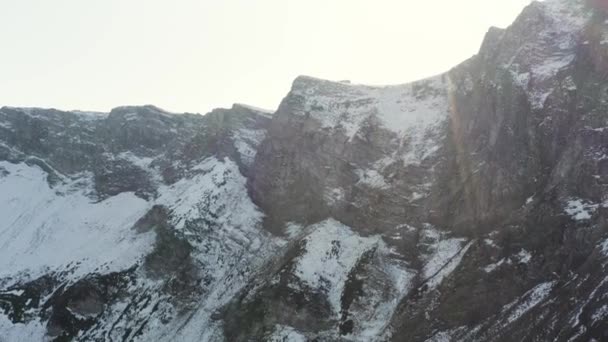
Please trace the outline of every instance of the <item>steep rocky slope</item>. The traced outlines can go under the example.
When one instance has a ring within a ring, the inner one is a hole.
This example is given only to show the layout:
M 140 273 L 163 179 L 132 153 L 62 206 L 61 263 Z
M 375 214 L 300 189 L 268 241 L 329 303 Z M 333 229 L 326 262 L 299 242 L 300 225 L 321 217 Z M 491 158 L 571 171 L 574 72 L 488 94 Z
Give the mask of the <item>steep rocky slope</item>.
M 608 339 L 608 69 L 608 10 L 602 1 L 547 0 L 531 3 L 508 29 L 490 29 L 478 54 L 442 75 L 404 85 L 373 87 L 299 77 L 274 114 L 241 105 L 203 115 L 171 114 L 151 106 L 118 108 L 107 114 L 3 107 L 0 115 L 0 341 L 42 340 L 123 341 L 137 340 L 220 341 L 599 341 Z

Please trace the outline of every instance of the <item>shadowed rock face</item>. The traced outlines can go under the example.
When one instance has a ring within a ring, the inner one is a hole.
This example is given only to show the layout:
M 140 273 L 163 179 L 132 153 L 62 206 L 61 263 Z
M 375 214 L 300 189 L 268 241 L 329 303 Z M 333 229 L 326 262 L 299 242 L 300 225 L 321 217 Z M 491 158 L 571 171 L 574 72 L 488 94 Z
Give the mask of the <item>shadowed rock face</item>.
M 0 108 L 0 250 L 0 332 L 9 340 L 41 340 L 46 335 L 57 340 L 310 341 L 605 341 L 608 328 L 608 97 L 608 16 L 601 2 L 549 0 L 531 3 L 508 29 L 489 29 L 478 54 L 444 74 L 405 85 L 372 87 L 299 76 L 274 115 L 241 104 L 204 115 L 170 114 L 152 106 L 117 108 L 106 114 L 11 108 Z M 30 259 L 31 249 L 40 257 Z
M 391 88 L 373 89 L 306 78 L 295 80 L 292 90 L 280 106 L 256 159 L 256 171 L 251 178 L 252 195 L 266 212 L 268 225 L 279 232 L 290 220 L 306 224 L 331 216 L 365 235 L 380 231 L 411 265 L 424 264 L 423 252 L 398 224 L 418 226 L 427 221 L 440 229 L 475 241 L 451 276 L 430 292 L 422 278 L 402 301 L 391 320 L 392 339 L 405 341 L 447 338 L 461 340 L 562 339 L 574 337 L 602 339 L 603 320 L 577 324 L 572 311 L 580 303 L 560 309 L 577 288 L 598 289 L 588 305 L 602 307 L 605 298 L 596 294 L 605 291 L 605 262 L 598 256 L 597 247 L 606 233 L 605 204 L 607 193 L 603 168 L 606 138 L 604 49 L 597 49 L 599 36 L 605 35 L 605 14 L 581 2 L 548 1 L 529 5 L 509 29 L 490 29 L 478 55 L 437 78 L 405 86 L 394 100 L 405 115 L 425 111 L 424 105 L 408 109 L 408 96 L 423 104 L 430 97 L 449 114 L 436 125 L 420 126 L 438 144 L 415 163 L 404 162 L 403 151 L 427 151 L 424 142 L 399 141 L 399 127 L 391 124 L 390 113 L 384 112 Z M 550 289 L 540 301 L 509 315 L 506 306 L 516 299 L 526 302 L 525 293 Z M 588 218 L 576 220 L 567 206 L 581 198 L 594 213 Z M 540 318 L 523 322 L 514 314 L 529 310 Z M 356 128 L 348 128 L 347 116 L 363 116 Z M 523 250 L 532 254 L 526 263 L 511 259 Z M 408 87 L 419 86 L 426 91 L 410 95 Z M 445 108 L 438 99 L 446 95 Z
M 269 137 L 260 146 L 251 180 L 252 197 L 263 207 L 268 216 L 266 225 L 274 231 L 279 231 L 285 222 L 294 221 L 309 224 L 331 216 L 367 233 L 389 230 L 402 223 L 405 214 L 417 212 L 423 216 L 424 197 L 435 175 L 434 165 L 441 156 L 448 118 L 447 77 L 441 76 L 407 85 L 383 88 L 360 87 L 302 77 L 295 80 L 292 90 L 279 107 L 269 129 Z M 395 131 L 395 124 L 405 126 L 405 131 Z M 387 111 L 394 114 L 386 122 L 384 116 Z

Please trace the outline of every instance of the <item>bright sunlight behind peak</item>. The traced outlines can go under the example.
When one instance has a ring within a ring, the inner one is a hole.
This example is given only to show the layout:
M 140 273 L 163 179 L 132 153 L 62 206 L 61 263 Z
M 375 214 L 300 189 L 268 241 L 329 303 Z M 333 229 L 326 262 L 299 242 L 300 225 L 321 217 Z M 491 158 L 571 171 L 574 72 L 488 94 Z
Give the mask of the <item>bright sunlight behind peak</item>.
M 349 79 L 356 83 L 381 84 L 401 83 L 441 73 L 477 52 L 483 36 L 490 26 L 507 26 L 530 0 L 463 0 L 459 1 L 347 0 L 234 0 L 212 1 L 190 0 L 167 1 L 131 0 L 82 1 L 78 0 L 23 0 L 6 2 L 0 12 L 0 39 L 3 53 L 0 57 L 0 105 L 107 111 L 114 106 L 149 103 L 173 111 L 206 112 L 215 107 L 229 107 L 237 101 L 265 108 L 276 108 L 295 77 L 302 74 L 335 80 Z

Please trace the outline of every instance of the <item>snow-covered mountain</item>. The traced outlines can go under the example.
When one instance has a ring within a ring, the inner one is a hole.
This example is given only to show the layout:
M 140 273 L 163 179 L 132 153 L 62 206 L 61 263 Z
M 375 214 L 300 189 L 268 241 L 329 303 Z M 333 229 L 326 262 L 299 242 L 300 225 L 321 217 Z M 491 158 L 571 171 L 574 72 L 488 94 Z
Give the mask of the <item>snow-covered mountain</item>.
M 66 112 L 48 109 L 0 108 L 0 341 L 579 341 L 608 340 L 608 18 L 602 1 L 548 0 L 531 3 L 508 29 L 490 29 L 478 54 L 442 75 L 404 85 L 373 87 L 299 76 L 275 113 L 240 104 L 203 115 L 169 113 L 152 106 L 114 108 L 110 113 Z

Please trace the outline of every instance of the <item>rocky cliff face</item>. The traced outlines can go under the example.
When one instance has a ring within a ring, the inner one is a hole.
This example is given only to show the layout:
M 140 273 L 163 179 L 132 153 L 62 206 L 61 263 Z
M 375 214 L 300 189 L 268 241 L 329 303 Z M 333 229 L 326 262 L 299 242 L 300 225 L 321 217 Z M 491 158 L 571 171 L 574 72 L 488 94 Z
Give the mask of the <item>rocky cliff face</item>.
M 444 74 L 401 86 L 373 87 L 299 77 L 274 114 L 241 105 L 203 115 L 171 114 L 151 106 L 118 108 L 107 114 L 12 108 L 0 110 L 0 341 L 41 340 L 124 341 L 139 340 L 224 341 L 599 341 L 608 339 L 608 73 L 608 12 L 602 1 L 549 0 L 531 3 L 508 29 L 490 29 L 478 54 Z

